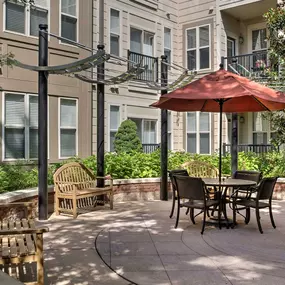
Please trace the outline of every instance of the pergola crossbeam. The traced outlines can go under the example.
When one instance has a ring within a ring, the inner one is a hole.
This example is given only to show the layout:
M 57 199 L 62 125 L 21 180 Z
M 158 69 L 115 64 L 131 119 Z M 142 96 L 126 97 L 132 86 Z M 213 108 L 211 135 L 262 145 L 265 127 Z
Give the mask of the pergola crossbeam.
M 110 55 L 108 54 L 97 53 L 95 54 L 90 56 L 84 59 L 74 62 L 62 65 L 54 66 L 34 66 L 25 64 L 18 61 L 19 60 L 11 59 L 11 60 L 14 65 L 19 67 L 25 69 L 38 72 L 41 71 L 47 72 L 50 74 L 66 74 L 70 73 L 79 72 L 90 68 L 91 67 L 99 65 L 106 61 L 110 59 Z
M 83 81 L 94 84 L 101 83 L 103 83 L 107 85 L 121 84 L 122 83 L 128 81 L 137 76 L 141 74 L 147 69 L 147 65 L 146 65 L 143 67 L 138 66 L 132 68 L 128 71 L 118 76 L 110 78 L 110 79 L 102 81 L 99 81 L 89 77 L 79 74 L 75 74 L 75 77 Z

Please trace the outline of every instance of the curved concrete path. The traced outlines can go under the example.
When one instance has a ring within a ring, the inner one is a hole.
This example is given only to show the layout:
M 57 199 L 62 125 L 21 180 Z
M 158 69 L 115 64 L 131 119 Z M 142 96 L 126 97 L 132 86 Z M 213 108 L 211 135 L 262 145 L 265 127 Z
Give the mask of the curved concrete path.
M 88 212 L 79 216 L 75 220 L 68 216 L 53 216 L 46 222 L 39 222 L 50 227 L 50 232 L 44 235 L 44 249 L 45 257 L 46 285 L 128 285 L 132 284 L 147 285 L 196 285 L 212 284 L 222 285 L 226 284 L 243 285 L 255 284 L 262 285 L 285 285 L 285 202 L 274 202 L 274 213 L 277 229 L 272 228 L 267 210 L 262 213 L 263 236 L 259 233 L 253 211 L 251 223 L 245 226 L 242 222 L 234 229 L 219 229 L 212 227 L 206 227 L 204 235 L 200 235 L 201 221 L 199 216 L 196 225 L 192 225 L 183 209 L 178 229 L 174 229 L 175 218 L 169 219 L 169 211 L 171 207 L 171 202 L 152 201 L 148 202 L 132 202 L 116 203 L 113 212 L 107 207 L 98 208 L 93 212 Z
M 249 225 L 244 225 L 243 221 L 239 219 L 239 225 L 233 229 L 219 229 L 212 227 L 206 227 L 204 235 L 200 236 L 201 220 L 198 216 L 196 225 L 192 225 L 183 211 L 178 229 L 174 229 L 175 218 L 169 219 L 170 202 L 153 201 L 138 207 L 135 215 L 131 215 L 127 218 L 117 219 L 112 222 L 97 235 L 96 246 L 98 252 L 105 264 L 131 284 L 150 285 L 170 285 L 215 284 L 219 285 L 228 284 L 240 285 L 255 284 L 262 285 L 275 284 L 285 284 L 285 202 L 274 202 L 274 216 L 276 221 L 277 229 L 272 228 L 267 210 L 262 212 L 262 223 L 264 231 L 263 236 L 258 232 L 254 211 Z

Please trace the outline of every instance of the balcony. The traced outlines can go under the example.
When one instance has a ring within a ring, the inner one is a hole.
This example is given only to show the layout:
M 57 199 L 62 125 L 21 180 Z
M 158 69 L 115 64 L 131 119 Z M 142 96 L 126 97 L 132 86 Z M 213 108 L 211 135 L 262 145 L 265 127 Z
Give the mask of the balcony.
M 227 70 L 239 75 L 252 79 L 259 82 L 267 82 L 268 78 L 268 71 L 269 69 L 277 71 L 278 69 L 278 65 L 272 65 L 269 60 L 268 51 L 264 50 L 265 51 L 256 52 L 251 54 L 247 54 L 230 57 L 225 57 L 223 62 L 224 66 Z
M 260 17 L 270 9 L 276 7 L 276 0 L 265 0 L 267 1 L 261 0 L 220 0 L 219 3 L 219 7 L 221 11 L 232 17 L 241 21 L 244 21 L 256 18 L 256 17 Z
M 266 152 L 275 151 L 279 151 L 279 147 L 269 144 L 239 144 L 237 147 L 237 151 L 240 152 L 253 152 L 259 154 L 268 153 Z M 223 147 L 223 154 L 230 153 L 231 151 L 231 144 L 225 144 L 224 142 Z
M 142 144 L 144 154 L 145 153 L 151 153 L 157 150 L 158 148 L 159 150 L 160 144 Z
M 158 78 L 158 58 L 156 57 L 149 56 L 134 52 L 128 50 L 128 58 L 129 62 L 128 67 L 129 70 L 135 66 L 135 65 L 140 64 L 143 66 L 147 65 L 147 70 L 145 71 L 141 74 L 135 77 L 133 80 L 135 80 L 147 82 L 157 82 Z

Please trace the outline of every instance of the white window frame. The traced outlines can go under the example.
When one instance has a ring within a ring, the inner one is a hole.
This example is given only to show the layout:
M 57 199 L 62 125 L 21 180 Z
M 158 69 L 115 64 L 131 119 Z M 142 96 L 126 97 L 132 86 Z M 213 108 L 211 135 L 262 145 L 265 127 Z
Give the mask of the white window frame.
M 37 39 L 39 37 L 30 34 L 30 4 L 22 4 L 25 5 L 25 31 L 24 33 L 20 33 L 6 29 L 6 1 L 3 1 L 3 31 L 9 33 L 27 37 L 29 37 Z M 47 7 L 48 8 L 36 5 L 35 6 L 37 7 L 44 10 L 47 10 L 48 14 L 48 20 L 47 18 L 48 23 L 48 27 L 50 27 L 50 13 L 51 9 L 50 2 L 52 0 L 47 0 L 48 2 Z M 48 36 L 48 40 L 50 40 L 50 36 Z
M 78 156 L 78 100 L 77 98 L 67 97 L 59 97 L 58 100 L 58 155 L 59 159 L 67 159 L 71 157 L 67 157 L 61 156 L 61 129 L 75 129 L 66 127 L 61 128 L 60 116 L 61 114 L 61 100 L 71 100 L 76 101 L 76 128 L 75 145 L 76 143 L 75 152 L 75 156 Z
M 38 97 L 38 101 L 40 99 L 39 98 L 37 94 L 26 93 L 14 92 L 13 91 L 9 92 L 5 91 L 6 92 L 2 92 L 2 123 L 3 121 L 2 128 L 2 161 L 18 161 L 16 160 L 23 161 L 34 161 L 39 159 L 37 158 L 30 158 L 30 153 L 29 146 L 30 148 L 29 139 L 29 131 L 30 127 L 29 120 L 29 99 L 31 96 Z M 25 121 L 24 125 L 11 125 L 11 127 L 22 127 L 26 130 L 24 132 L 25 140 L 25 153 L 24 158 L 10 158 L 6 159 L 5 156 L 5 126 L 6 128 L 5 121 L 5 99 L 7 94 L 13 94 L 20 95 L 24 96 L 24 105 Z M 49 157 L 49 140 L 48 142 L 48 159 Z M 48 138 L 49 136 L 49 128 L 48 130 Z M 49 120 L 49 113 L 48 115 L 48 122 Z M 39 124 L 38 126 L 36 129 L 39 129 Z M 48 106 L 49 104 L 49 99 L 48 101 Z
M 141 37 L 141 50 L 142 50 L 141 54 L 144 54 L 143 43 L 144 45 L 144 39 L 145 33 L 148 33 L 153 35 L 153 48 L 152 53 L 153 53 L 152 57 L 155 57 L 156 50 L 155 39 L 155 35 L 156 35 L 154 31 L 150 31 L 142 27 L 131 24 L 129 27 L 129 50 L 132 50 L 130 49 L 131 37 L 131 30 L 132 28 L 138 30 L 140 30 L 142 32 Z
M 137 116 L 129 115 L 128 114 L 127 119 L 133 119 L 142 120 L 142 128 L 141 132 L 142 136 L 141 141 L 142 144 L 147 144 L 149 143 L 144 143 L 143 140 L 143 133 L 144 121 L 155 121 L 156 125 L 155 123 L 155 131 L 156 135 L 155 138 L 155 142 L 152 144 L 158 144 L 158 120 L 154 118 L 144 118 Z
M 119 44 L 119 57 L 121 54 L 121 46 L 122 48 L 121 41 L 122 41 L 121 38 L 122 22 L 122 18 L 121 14 L 122 14 L 121 10 L 120 10 L 116 8 L 110 7 L 109 12 L 109 20 L 110 18 L 109 25 L 109 46 L 111 46 L 111 39 L 111 35 L 113 35 L 117 37 L 118 37 L 119 41 L 118 40 Z M 111 30 L 111 10 L 115 10 L 115 11 L 119 12 L 119 34 L 112 33 Z M 111 52 L 111 47 L 110 48 L 110 54 Z
M 115 104 L 111 103 L 113 104 L 109 104 L 108 109 L 108 149 L 110 153 L 111 149 L 110 138 L 110 133 L 116 131 L 117 133 L 118 129 L 117 130 L 113 129 L 111 129 L 111 108 L 112 106 L 116 106 L 119 107 L 119 119 L 120 117 L 119 125 L 119 127 L 122 121 L 122 109 L 120 104 Z
M 211 63 L 212 59 L 211 52 L 211 24 L 203 24 L 205 25 L 194 26 L 196 27 L 187 28 L 185 31 L 185 52 L 186 50 L 185 56 L 185 60 L 187 68 L 188 68 L 188 59 L 187 52 L 192 50 L 196 50 L 196 71 L 204 71 L 211 70 Z M 209 45 L 200 47 L 199 44 L 200 39 L 199 36 L 200 36 L 199 32 L 199 28 L 204 27 L 205 27 L 208 26 L 209 28 Z M 209 67 L 207 68 L 200 69 L 200 49 L 202 49 L 203 48 L 209 48 Z M 189 30 L 193 30 L 195 29 L 196 31 L 196 47 L 194 48 L 189 48 L 188 50 L 188 44 L 187 31 Z
M 171 64 L 173 55 L 172 50 L 173 44 L 173 40 L 172 40 L 173 38 L 172 29 L 166 26 L 165 26 L 163 30 L 163 39 L 164 53 L 165 56 L 165 50 L 170 51 L 170 58 L 167 58 L 167 62 L 170 64 Z M 170 48 L 166 47 L 165 46 L 165 29 L 169 29 L 170 31 Z
M 253 53 L 255 51 L 259 52 L 257 51 L 267 50 L 269 47 L 269 42 L 267 42 L 267 48 L 265 49 L 256 50 L 252 50 L 252 33 L 255 29 L 256 30 L 266 29 L 266 33 L 267 35 L 269 34 L 269 30 L 266 27 L 266 23 L 264 22 L 260 23 L 254 24 L 253 25 L 249 25 L 247 30 L 248 34 L 248 49 L 249 53 Z
M 71 18 L 77 19 L 76 26 L 76 38 L 75 42 L 79 42 L 79 0 L 76 0 L 76 16 L 71 15 L 64 13 L 62 13 L 61 8 L 62 0 L 59 0 L 59 33 L 60 37 L 62 37 L 61 32 L 61 28 L 62 24 L 61 17 L 63 15 L 67 16 Z M 59 38 L 59 44 L 64 45 L 70 46 L 73 47 L 78 48 L 78 46 L 72 44 L 67 42 L 62 42 Z
M 209 131 L 200 131 L 200 111 L 196 111 L 198 112 L 186 112 L 186 120 L 185 118 L 186 125 L 185 123 L 186 127 L 185 133 L 186 131 L 185 142 L 185 148 L 186 152 L 188 152 L 187 148 L 188 138 L 188 133 L 191 134 L 196 134 L 196 153 L 199 154 L 200 154 L 200 134 L 209 134 L 209 153 L 204 153 L 201 155 L 207 155 L 212 153 L 212 127 L 211 129 L 212 122 L 212 118 L 211 114 L 213 113 L 204 112 L 209 115 Z M 197 131 L 193 132 L 194 131 L 188 132 L 187 117 L 187 113 L 195 113 L 196 119 L 196 130 Z
M 264 130 L 260 131 L 256 131 L 254 130 L 254 126 L 255 122 L 254 121 L 254 116 L 255 118 L 254 114 L 261 114 L 261 116 L 262 116 L 262 114 L 258 112 L 256 113 L 252 113 L 252 121 L 251 119 L 252 123 L 252 144 L 254 144 L 254 134 L 265 134 L 267 135 L 267 139 L 266 144 L 270 144 L 271 136 L 274 132 L 275 131 L 272 131 L 271 123 L 268 119 L 267 121 L 268 125 L 268 129 L 263 131 Z M 261 121 L 267 120 L 262 117 L 261 117 Z

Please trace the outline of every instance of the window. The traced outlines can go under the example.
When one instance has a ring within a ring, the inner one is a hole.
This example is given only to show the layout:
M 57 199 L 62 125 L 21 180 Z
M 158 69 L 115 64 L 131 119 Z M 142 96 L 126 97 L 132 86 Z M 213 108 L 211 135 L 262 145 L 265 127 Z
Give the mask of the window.
M 262 67 L 267 65 L 268 61 L 267 54 L 267 33 L 266 28 L 262 28 L 264 29 L 260 29 L 252 30 L 252 51 L 254 55 L 253 56 L 253 70 L 258 70 Z
M 131 28 L 130 37 L 131 37 L 130 42 L 130 49 L 131 51 L 149 56 L 153 56 L 154 40 L 154 34 L 149 32 L 140 30 L 135 28 Z
M 271 138 L 273 138 L 275 133 L 274 133 L 270 123 L 266 118 L 262 117 L 262 114 L 260 113 L 253 113 L 253 144 L 267 144 L 269 143 Z
M 236 43 L 235 39 L 228 37 L 227 38 L 227 57 L 232 57 L 236 55 Z
M 38 36 L 39 24 L 48 24 L 48 12 L 50 4 L 50 0 L 35 0 L 33 5 L 28 3 L 27 4 L 14 0 L 7 0 L 5 3 L 6 14 L 5 21 L 5 29 L 9 31 L 32 36 Z
M 136 123 L 137 127 L 138 135 L 141 140 L 142 143 L 145 144 L 156 144 L 157 142 L 157 132 L 156 127 L 157 121 L 155 120 L 142 119 L 134 118 L 129 118 Z
M 61 36 L 68 39 L 73 41 L 77 41 L 77 0 L 61 0 Z
M 58 155 L 62 158 L 66 158 L 71 157 L 77 155 L 77 100 L 73 99 L 62 99 L 61 97 L 60 102 L 60 155 Z
M 167 121 L 168 125 L 168 149 L 171 150 L 172 148 L 172 115 L 171 111 L 168 111 L 168 123 Z
M 156 81 L 158 66 L 158 59 L 153 57 L 154 53 L 154 34 L 146 31 L 140 30 L 135 28 L 131 28 L 130 33 L 130 51 L 131 51 L 130 55 L 129 60 L 143 66 L 147 65 L 147 70 L 136 78 L 139 80 L 150 81 Z
M 169 63 L 171 63 L 171 30 L 168 28 L 164 28 L 164 55 L 168 56 L 167 57 L 168 64 Z
M 208 113 L 196 112 L 188 112 L 187 115 L 187 152 L 193 153 L 208 154 L 210 153 L 210 114 Z
M 119 56 L 120 54 L 120 12 L 116 10 L 112 9 L 110 11 L 110 53 Z
M 207 25 L 206 26 L 202 26 L 187 30 L 187 65 L 189 70 L 198 70 L 210 68 L 210 27 L 211 26 Z
M 110 152 L 113 152 L 114 150 L 114 144 L 115 136 L 117 132 L 120 125 L 120 107 L 118 106 L 110 106 Z
M 7 93 L 4 96 L 4 159 L 36 159 L 38 156 L 38 97 L 34 95 Z

